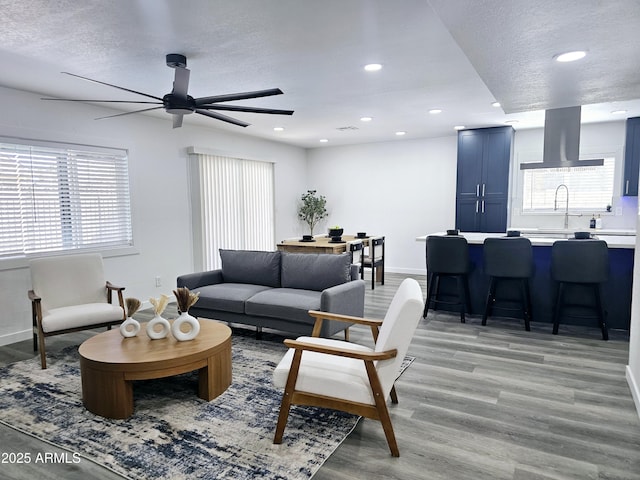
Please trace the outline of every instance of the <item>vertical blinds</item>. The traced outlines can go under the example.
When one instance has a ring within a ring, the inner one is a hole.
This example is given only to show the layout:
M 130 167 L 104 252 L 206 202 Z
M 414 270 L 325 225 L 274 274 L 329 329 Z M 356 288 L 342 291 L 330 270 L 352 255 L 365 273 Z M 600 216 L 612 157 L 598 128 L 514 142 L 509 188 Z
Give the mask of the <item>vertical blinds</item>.
M 102 149 L 79 146 L 51 146 L 5 143 L 0 143 L 0 258 L 26 256 L 40 253 L 91 248 L 112 248 L 132 245 L 132 236 L 127 153 L 123 150 Z
M 214 155 L 198 154 L 200 203 L 200 220 L 202 235 L 201 241 L 203 268 L 208 269 L 220 268 L 218 248 L 235 249 L 273 250 L 275 237 L 274 212 L 273 164 L 269 163 Z

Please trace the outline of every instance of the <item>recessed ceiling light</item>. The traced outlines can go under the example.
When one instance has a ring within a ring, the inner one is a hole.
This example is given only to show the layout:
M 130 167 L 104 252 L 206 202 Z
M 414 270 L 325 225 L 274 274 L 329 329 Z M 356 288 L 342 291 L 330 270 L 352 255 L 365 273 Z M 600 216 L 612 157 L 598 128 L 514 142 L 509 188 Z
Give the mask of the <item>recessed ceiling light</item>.
M 284 127 L 274 127 L 273 130 L 279 132 L 284 131 Z
M 321 143 L 327 143 L 329 140 L 325 138 L 321 139 L 318 141 Z
M 463 125 L 456 125 L 458 126 L 454 126 L 454 130 L 461 130 L 465 129 L 465 126 Z
M 496 102 L 498 101 L 494 102 L 491 104 L 492 106 L 498 108 L 496 107 L 501 107 L 501 106 L 500 102 Z
M 373 64 L 368 64 L 364 66 L 365 71 L 372 72 L 381 70 L 382 66 L 381 64 L 375 63 L 371 63 Z
M 554 59 L 559 62 L 570 62 L 575 61 L 581 59 L 585 57 L 587 52 L 585 51 L 570 51 L 554 56 Z
M 518 120 L 507 120 L 503 123 L 509 124 L 513 124 L 518 123 Z
M 429 110 L 429 113 L 432 114 L 437 114 L 442 113 L 442 110 L 440 109 L 434 108 L 436 109 L 433 109 Z
M 395 135 L 398 136 L 402 136 L 406 134 L 406 132 L 404 131 L 399 131 L 395 132 Z
M 373 118 L 371 117 L 365 116 L 360 118 L 360 120 L 363 122 L 368 122 L 372 121 Z
M 626 114 L 627 112 L 627 110 L 615 110 L 611 112 L 611 114 L 618 115 L 622 114 Z

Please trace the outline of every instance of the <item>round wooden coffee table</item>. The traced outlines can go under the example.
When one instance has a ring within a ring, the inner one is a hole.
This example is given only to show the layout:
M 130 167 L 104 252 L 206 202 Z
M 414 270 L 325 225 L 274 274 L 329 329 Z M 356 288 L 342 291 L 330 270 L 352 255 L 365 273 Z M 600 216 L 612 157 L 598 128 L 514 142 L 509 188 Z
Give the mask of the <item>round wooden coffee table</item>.
M 132 381 L 166 377 L 199 370 L 199 397 L 208 401 L 214 399 L 228 388 L 232 379 L 231 356 L 231 329 L 226 325 L 212 320 L 198 319 L 201 327 L 199 334 L 194 340 L 179 342 L 170 334 L 165 339 L 152 340 L 146 335 L 145 323 L 136 337 L 123 338 L 118 329 L 110 330 L 99 334 L 82 343 L 79 349 L 82 387 L 82 400 L 87 410 L 104 417 L 122 419 L 131 416 L 134 410 Z

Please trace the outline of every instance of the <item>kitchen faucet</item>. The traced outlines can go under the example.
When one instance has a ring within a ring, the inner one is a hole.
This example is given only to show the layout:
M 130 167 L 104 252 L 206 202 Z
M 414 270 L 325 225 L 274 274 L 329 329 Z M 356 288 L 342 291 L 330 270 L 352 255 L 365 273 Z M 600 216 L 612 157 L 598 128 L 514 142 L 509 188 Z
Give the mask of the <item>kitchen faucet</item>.
M 569 207 L 569 192 L 568 187 L 564 184 L 559 184 L 555 191 L 554 206 L 554 211 L 558 210 L 557 209 L 558 190 L 562 187 L 564 187 L 566 191 L 566 202 L 565 206 L 564 225 L 564 229 L 568 229 L 568 219 L 569 215 L 568 211 Z

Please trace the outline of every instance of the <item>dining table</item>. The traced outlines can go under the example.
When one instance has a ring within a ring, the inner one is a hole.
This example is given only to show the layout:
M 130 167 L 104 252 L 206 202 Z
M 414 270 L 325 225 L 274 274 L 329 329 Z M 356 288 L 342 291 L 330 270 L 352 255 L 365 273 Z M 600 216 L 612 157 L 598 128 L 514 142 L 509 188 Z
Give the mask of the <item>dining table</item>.
M 294 239 L 290 239 L 284 240 L 277 244 L 277 250 L 295 253 L 320 253 L 339 254 L 347 251 L 347 243 L 356 240 L 362 240 L 364 246 L 368 246 L 370 238 L 375 238 L 372 236 L 342 235 L 340 241 L 334 241 L 331 237 L 327 236 L 314 237 L 312 240 Z

